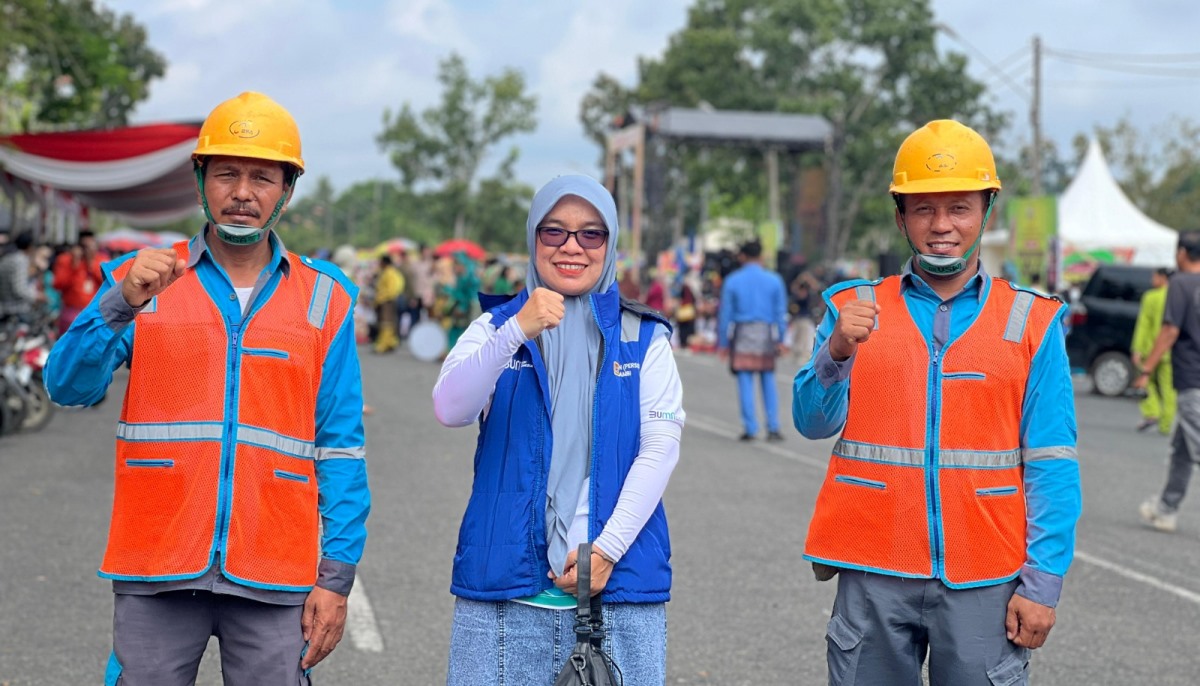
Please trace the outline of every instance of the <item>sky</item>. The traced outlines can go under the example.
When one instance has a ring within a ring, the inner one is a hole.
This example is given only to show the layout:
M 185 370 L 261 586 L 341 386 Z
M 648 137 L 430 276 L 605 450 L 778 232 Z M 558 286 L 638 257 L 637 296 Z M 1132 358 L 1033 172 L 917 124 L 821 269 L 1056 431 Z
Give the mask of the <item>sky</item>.
M 215 0 L 100 0 L 106 8 L 133 15 L 148 31 L 149 43 L 167 58 L 168 70 L 133 114 L 133 123 L 202 120 L 216 104 L 245 90 L 263 91 L 286 107 L 299 122 L 308 175 L 327 175 L 339 191 L 358 181 L 399 176 L 375 142 L 386 109 L 398 110 L 406 101 L 418 112 L 438 102 L 437 64 L 453 51 L 463 55 L 473 79 L 495 74 L 508 67 L 519 69 L 538 100 L 537 131 L 506 140 L 482 173 L 490 173 L 508 146 L 520 147 L 517 177 L 535 188 L 561 173 L 600 174 L 598 149 L 586 139 L 578 120 L 579 102 L 598 73 L 606 72 L 627 85 L 635 84 L 638 57 L 660 57 L 672 35 L 685 25 L 689 0 L 262 0 L 232 4 Z M 968 55 L 972 75 L 989 83 L 989 101 L 996 109 L 1012 113 L 1013 126 L 1001 146 L 1029 141 L 1030 45 L 1036 34 L 1047 50 L 1043 60 L 1042 131 L 1065 152 L 1074 136 L 1129 116 L 1137 127 L 1149 130 L 1176 115 L 1200 118 L 1199 80 L 1116 73 L 1078 66 L 1055 52 L 1192 53 L 1200 6 L 1188 0 L 1010 0 L 1003 2 L 932 0 L 935 18 L 946 27 L 938 46 Z

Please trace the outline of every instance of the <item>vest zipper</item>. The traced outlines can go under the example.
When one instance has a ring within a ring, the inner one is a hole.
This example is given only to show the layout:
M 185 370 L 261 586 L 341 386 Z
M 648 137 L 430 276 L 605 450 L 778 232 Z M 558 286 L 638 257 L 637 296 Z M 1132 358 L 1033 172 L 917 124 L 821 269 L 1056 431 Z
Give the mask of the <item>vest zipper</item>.
M 592 430 L 589 448 L 589 489 L 588 540 L 593 542 L 600 532 L 593 530 L 597 519 L 595 515 L 597 503 L 596 498 L 596 463 L 594 459 L 596 452 L 596 442 L 599 430 L 597 413 L 601 374 L 605 367 L 605 359 L 606 351 L 604 330 L 600 323 L 593 299 L 588 295 L 589 307 L 600 334 L 599 362 L 597 367 L 593 392 L 592 413 Z
M 932 358 L 929 394 L 931 407 L 930 420 L 927 429 L 927 448 L 929 455 L 929 467 L 927 471 L 931 516 L 930 527 L 931 555 L 931 571 L 934 578 L 940 578 L 941 560 L 941 538 L 939 506 L 939 490 L 937 486 L 938 465 L 937 434 L 939 408 L 938 382 L 940 355 L 940 350 L 934 349 Z
M 233 324 L 230 330 L 231 335 L 228 353 L 225 419 L 225 438 L 221 458 L 221 476 L 218 487 L 218 511 L 215 549 L 219 553 L 223 553 L 227 540 L 227 530 L 230 518 L 233 462 L 236 444 L 237 418 L 237 388 L 236 384 L 240 360 L 238 354 L 240 331 L 240 324 Z

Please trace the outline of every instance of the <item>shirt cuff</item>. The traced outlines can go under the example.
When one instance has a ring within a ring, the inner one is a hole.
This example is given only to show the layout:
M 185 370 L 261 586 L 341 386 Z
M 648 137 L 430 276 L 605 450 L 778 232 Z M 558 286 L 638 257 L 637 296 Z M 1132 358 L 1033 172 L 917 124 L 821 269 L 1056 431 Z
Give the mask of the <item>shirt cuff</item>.
M 321 558 L 319 565 L 316 586 L 347 597 L 352 589 L 356 572 L 356 565 L 326 558 Z
M 615 534 L 610 534 L 606 531 L 602 531 L 593 543 L 594 546 L 597 546 L 604 551 L 604 557 L 612 561 L 614 565 L 618 562 L 626 551 Z
M 828 340 L 818 349 L 814 358 L 813 367 L 818 380 L 824 388 L 828 388 L 838 382 L 845 381 L 849 376 L 852 368 L 855 355 L 843 361 L 833 361 L 828 350 Z
M 1062 577 L 1037 569 L 1026 564 L 1020 572 L 1020 582 L 1015 593 L 1029 600 L 1051 608 L 1055 608 L 1060 598 L 1063 581 Z
M 524 333 L 515 315 L 514 315 L 498 330 L 503 332 L 504 339 L 517 344 L 511 354 L 513 354 L 526 342 L 530 340 Z
M 132 307 L 125 299 L 121 291 L 119 281 L 115 286 L 109 289 L 101 298 L 99 304 L 100 313 L 104 321 L 112 331 L 118 332 L 131 322 L 144 308 L 147 303 L 139 307 Z

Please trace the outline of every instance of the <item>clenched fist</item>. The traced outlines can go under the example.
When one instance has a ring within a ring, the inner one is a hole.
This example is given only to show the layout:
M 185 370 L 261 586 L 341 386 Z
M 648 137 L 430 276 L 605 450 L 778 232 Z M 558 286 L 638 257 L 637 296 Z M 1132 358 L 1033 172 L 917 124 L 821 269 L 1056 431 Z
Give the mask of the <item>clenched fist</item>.
M 841 308 L 832 334 L 828 340 L 830 357 L 836 361 L 843 361 L 850 358 L 856 351 L 859 344 L 867 341 L 875 325 L 875 319 L 881 309 L 875 301 L 853 300 Z
M 173 249 L 147 249 L 138 251 L 129 270 L 122 282 L 122 296 L 131 307 L 139 307 L 147 303 L 185 273 L 186 261 L 178 257 L 177 252 Z
M 553 329 L 560 323 L 565 313 L 564 296 L 547 288 L 541 287 L 534 289 L 525 304 L 517 314 L 516 319 L 527 339 L 533 339 L 546 329 Z

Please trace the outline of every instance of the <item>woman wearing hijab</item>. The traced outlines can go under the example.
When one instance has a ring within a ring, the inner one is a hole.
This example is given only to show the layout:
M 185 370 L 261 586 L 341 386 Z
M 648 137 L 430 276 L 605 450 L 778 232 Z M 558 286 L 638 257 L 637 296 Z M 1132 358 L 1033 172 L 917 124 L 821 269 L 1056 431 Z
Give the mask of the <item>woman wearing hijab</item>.
M 435 414 L 447 427 L 479 423 L 473 487 L 460 530 L 451 587 L 456 600 L 447 683 L 451 686 L 503 683 L 550 686 L 576 641 L 573 633 L 576 548 L 582 542 L 593 542 L 591 590 L 604 598 L 605 649 L 622 671 L 625 686 L 665 683 L 666 615 L 671 582 L 669 535 L 661 498 L 678 457 L 683 421 L 682 390 L 669 341 L 669 327 L 661 315 L 635 303 L 621 302 L 615 281 L 617 214 L 612 196 L 592 178 L 574 175 L 555 178 L 535 195 L 526 224 L 530 258 L 525 290 L 512 297 L 492 297 L 446 358 L 433 393 Z

